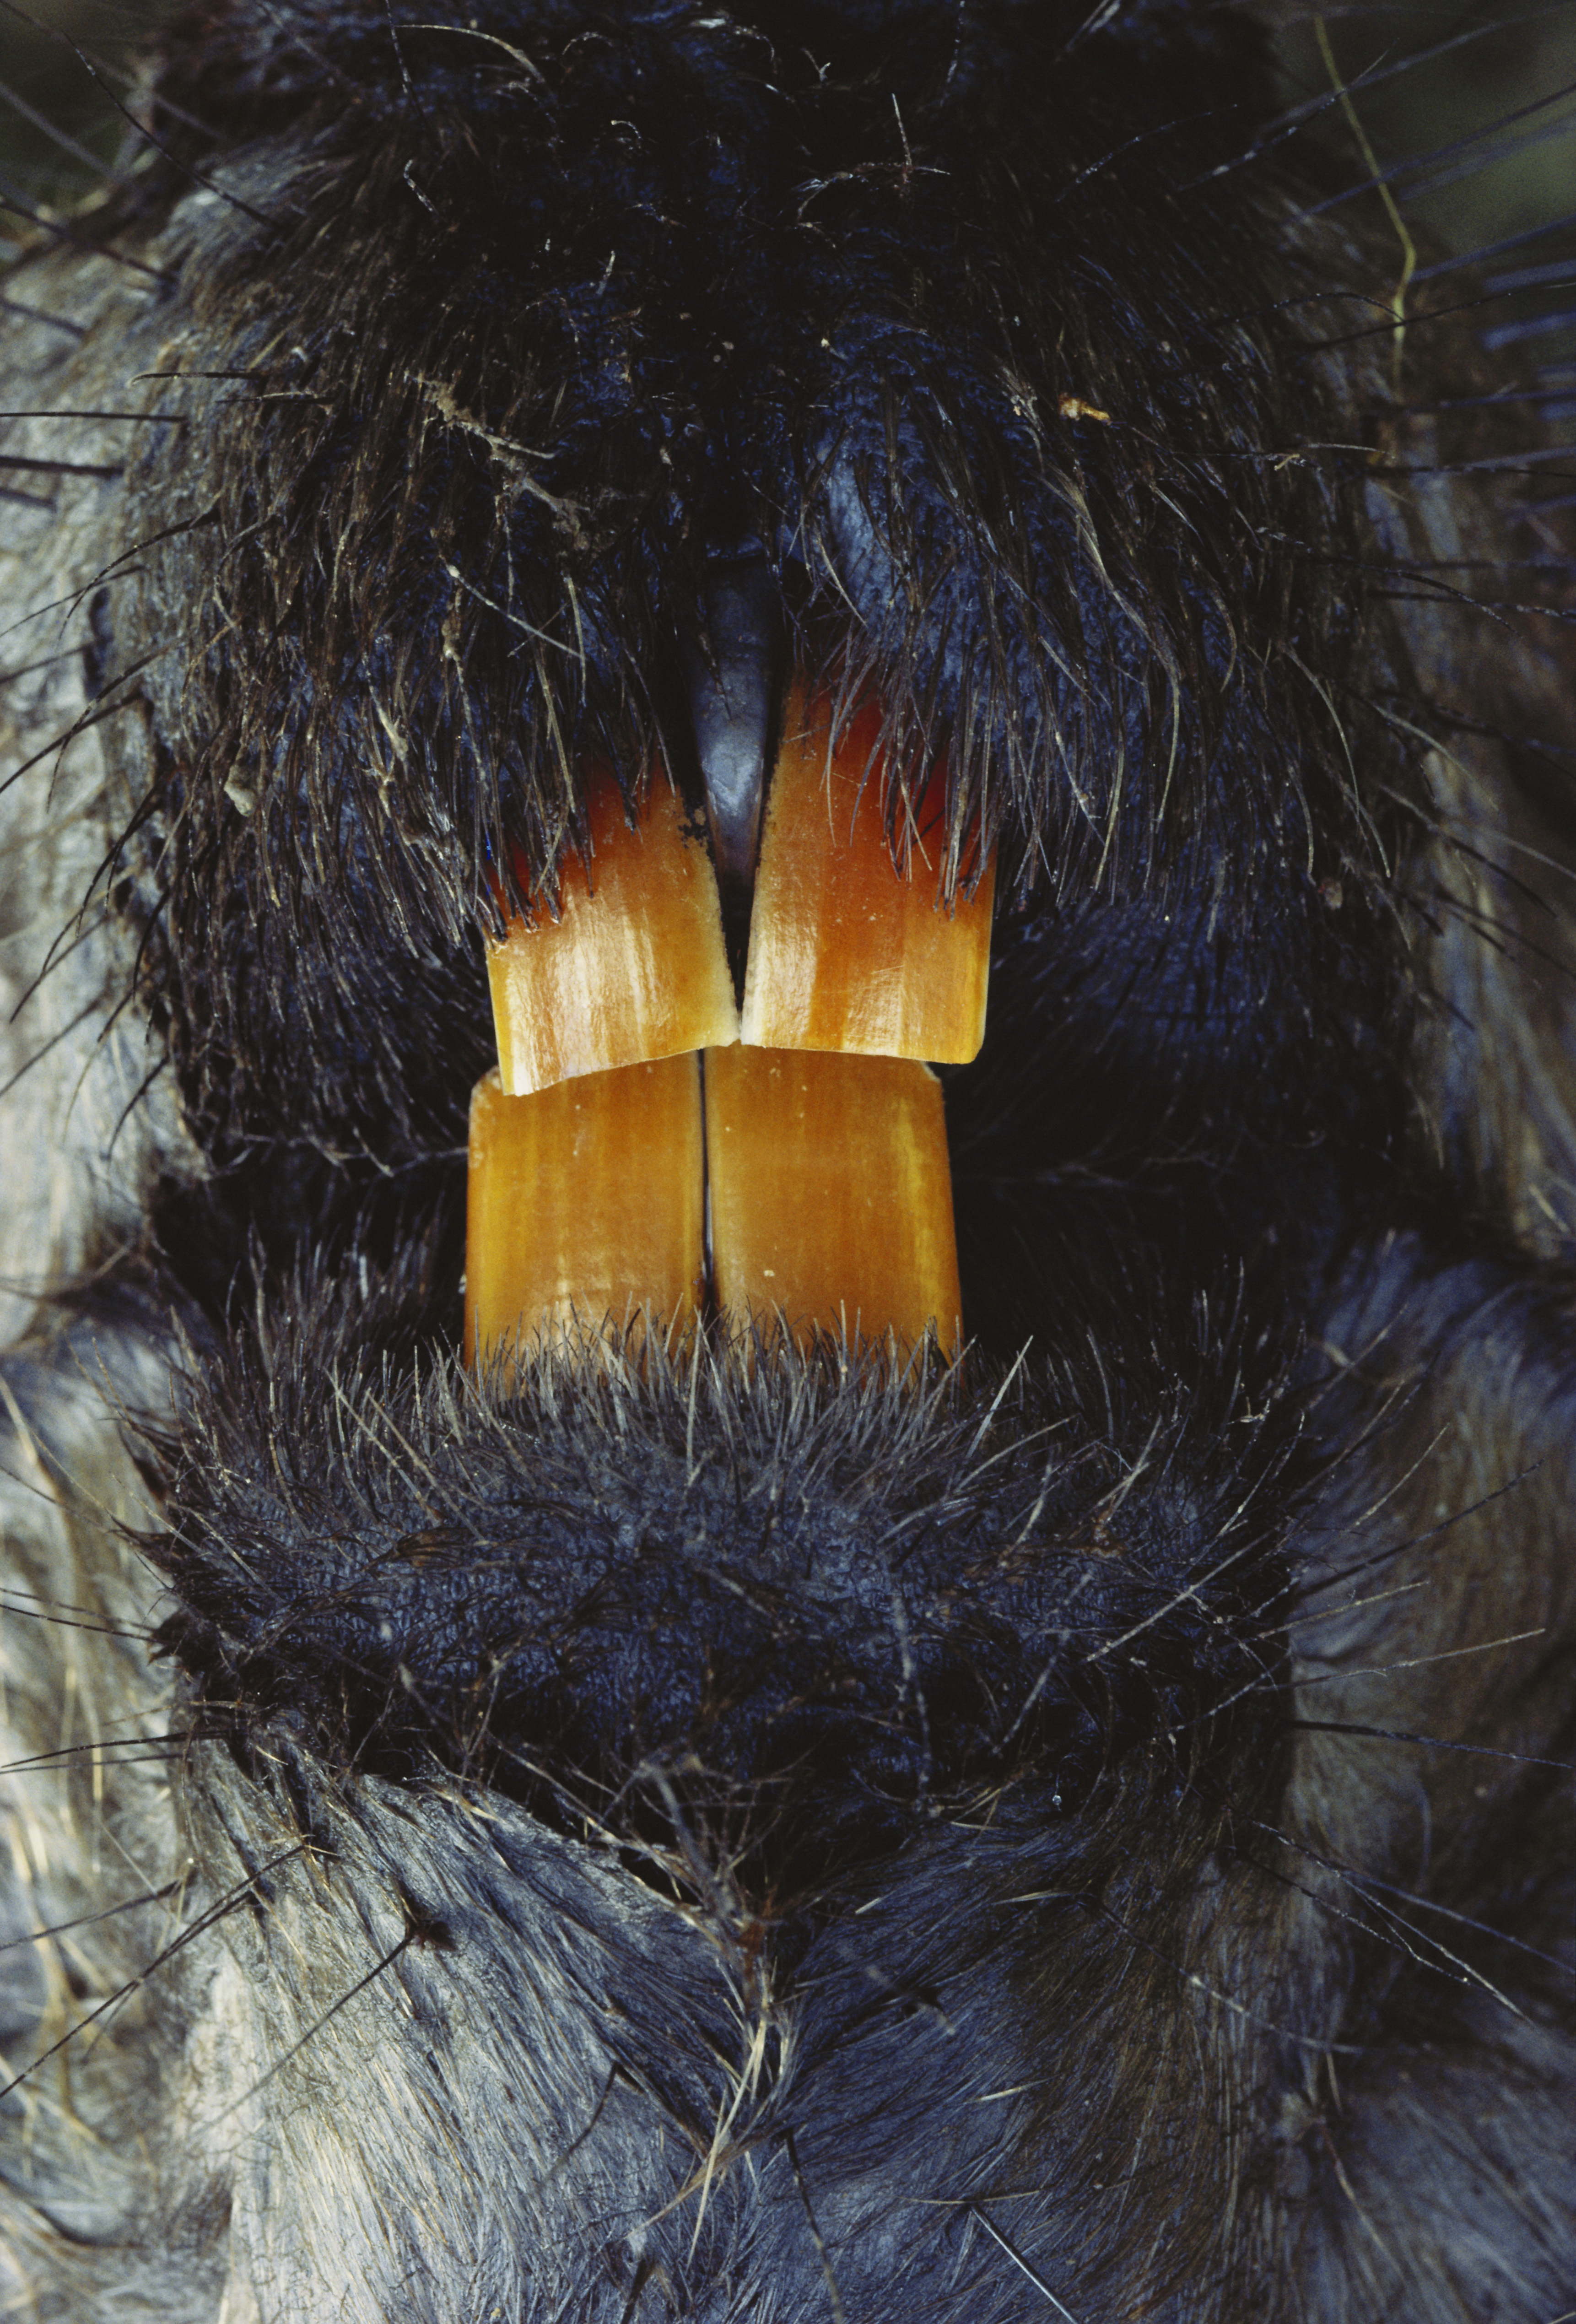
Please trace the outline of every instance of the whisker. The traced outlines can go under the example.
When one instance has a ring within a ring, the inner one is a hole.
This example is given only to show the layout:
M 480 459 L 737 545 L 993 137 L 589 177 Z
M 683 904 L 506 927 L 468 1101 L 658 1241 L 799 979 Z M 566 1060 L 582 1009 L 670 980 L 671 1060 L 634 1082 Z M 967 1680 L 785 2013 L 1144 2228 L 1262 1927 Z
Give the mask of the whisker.
M 168 1056 L 160 1056 L 148 1068 L 127 1098 L 112 1129 L 107 1150 L 114 1151 L 122 1131 L 149 1093 L 171 1065 Z M 106 1033 L 133 1003 L 129 993 L 118 1005 L 106 1024 Z
M 12 213 L 73 248 L 105 258 L 137 272 L 163 287 L 173 287 L 174 278 L 168 272 L 111 245 L 84 235 L 0 189 L 0 209 Z
M 140 78 L 123 65 L 113 64 L 101 51 L 79 45 L 59 24 L 38 17 L 19 5 L 17 0 L 0 0 L 0 6 L 38 35 L 67 47 L 97 78 L 107 74 L 134 87 Z M 158 91 L 151 92 L 151 100 L 158 104 L 171 118 L 217 142 L 217 134 L 209 123 L 201 120 Z M 124 5 L 114 12 L 121 15 L 131 32 L 139 37 L 146 33 L 147 19 L 141 10 Z M 96 176 L 102 174 L 102 163 L 92 156 Z M 105 92 L 114 104 L 113 94 L 106 88 Z M 133 126 L 143 127 L 134 120 Z
M 51 1612 L 40 1608 L 10 1605 L 7 1601 L 5 1610 L 19 1618 L 36 1619 L 58 1628 L 75 1629 L 144 1644 L 153 1634 L 152 1628 L 134 1629 Z M 11 1471 L 0 1468 L 0 1473 L 13 1475 Z M 25 1481 L 13 1478 L 13 1481 Z
M 1569 1963 L 1488 1923 L 1460 1912 L 1422 1893 L 1385 1880 L 1369 1871 L 1342 1865 L 1278 1826 L 1258 1821 L 1253 1827 L 1337 1877 L 1364 1895 L 1369 1888 L 1377 1888 L 1420 1910 L 1431 1912 L 1557 1970 L 1568 1970 Z M 1276 1878 L 1285 1877 L 1261 1864 L 1256 1868 Z M 1314 1892 L 1300 1891 L 1316 1904 L 1322 1901 Z
M 1419 1577 L 1387 1591 L 1377 1591 L 1369 1596 L 1349 1600 L 1333 1609 L 1310 1611 L 1291 1617 L 1273 1628 L 1255 1634 L 1255 1642 L 1260 1644 L 1270 1638 L 1288 1636 L 1301 1627 L 1329 1620 L 1332 1616 L 1391 1602 L 1429 1587 L 1427 1577 Z M 1255 1607 L 1255 1614 L 1263 1609 Z
M 821 2270 L 834 2324 L 846 2324 L 846 2315 L 828 2249 L 816 2217 L 798 2155 L 793 2130 L 787 2128 L 783 2135 L 784 2145 L 802 2206 L 807 2228 Z
M 0 796 L 52 753 L 63 754 L 73 741 L 97 724 L 135 706 L 135 696 L 111 701 L 102 695 L 92 699 L 70 725 L 64 729 L 0 779 Z M 111 683 L 123 687 L 159 659 L 159 649 L 154 649 L 128 669 L 117 674 Z
M 30 1053 L 24 1061 L 0 1087 L 0 1099 L 7 1097 L 27 1074 L 97 1012 L 102 1005 L 102 998 L 96 998 L 85 1004 L 64 1024 Z
M 1077 2320 L 1044 2280 L 989 2217 L 977 2200 L 971 2200 L 963 2205 L 964 2215 L 974 2219 L 1043 2297 L 1064 2320 L 1064 2324 L 1077 2324 Z
M 1469 267 L 1481 267 L 1485 262 L 1576 225 L 1576 211 L 1569 211 L 1560 216 L 1514 234 L 1498 242 L 1465 252 L 1452 254 L 1418 270 L 1414 278 L 1415 282 L 1422 282 Z
M 1463 410 L 1514 410 L 1525 406 L 1536 407 L 1570 401 L 1573 392 L 1571 383 L 1524 388 L 1510 386 L 1496 392 L 1475 396 L 1448 397 L 1431 402 L 1408 401 L 1403 409 L 1412 417 L 1432 417 L 1442 413 Z
M 88 337 L 86 327 L 68 318 L 54 316 L 8 296 L 0 295 L 0 310 L 57 330 L 79 341 Z
M 8 636 L 33 621 L 63 608 L 67 609 L 68 616 L 100 586 L 140 572 L 144 568 L 137 567 L 124 567 L 119 574 L 113 568 L 122 561 L 119 557 L 91 581 L 56 598 L 43 602 L 0 628 L 0 639 Z M 78 646 L 66 650 L 79 652 L 83 650 Z
M 1275 146 L 1311 129 L 1319 129 L 1340 106 L 1339 92 L 1323 89 L 1286 109 L 1259 131 L 1251 145 L 1208 172 L 1210 180 L 1228 176 L 1263 159 Z M 1344 82 L 1346 92 L 1369 93 L 1397 78 L 1503 31 L 1507 19 L 1490 23 L 1475 23 L 1424 50 L 1403 54 L 1390 62 L 1377 62 Z M 1367 183 L 1351 189 L 1315 208 L 1305 207 L 1294 214 L 1293 224 L 1299 224 L 1333 204 L 1370 189 Z M 1552 9 L 1527 11 L 1513 22 L 1524 23 L 1556 13 Z M 1335 12 L 1325 11 L 1327 21 L 1333 21 Z
M 76 462 L 62 458 L 0 452 L 0 470 L 88 476 L 101 481 L 114 480 L 124 473 L 122 464 L 97 464 Z
M 260 210 L 172 152 L 146 123 L 138 119 L 115 94 L 96 63 L 79 45 L 62 31 L 56 29 L 55 36 L 69 49 L 116 112 L 138 134 L 186 178 L 241 215 L 272 231 L 278 231 L 281 222 Z M 117 175 L 115 183 L 129 182 Z
M 1525 155 L 1555 140 L 1571 135 L 1576 128 L 1576 121 L 1570 117 L 1547 123 L 1533 133 L 1474 150 L 1480 141 L 1494 134 L 1495 130 L 1571 95 L 1573 84 L 1566 88 L 1460 142 L 1459 152 L 1470 157 L 1430 177 L 1421 176 L 1408 189 L 1408 199 L 1424 203 L 1509 159 L 1520 162 Z
M 1492 352 L 1514 346 L 1525 344 L 1527 340 L 1568 329 L 1576 319 L 1576 309 L 1567 309 L 1496 327 L 1483 332 L 1481 342 L 1486 351 Z
M 395 1945 L 341 1997 L 329 2006 L 309 2029 L 250 2087 L 217 2114 L 198 2127 L 198 2135 L 211 2131 L 249 2102 L 272 2082 L 340 2011 L 344 2009 L 400 1959 L 417 1939 L 417 1931 L 410 1927 Z M 263 1871 L 272 1870 L 273 1865 L 262 1868 Z M 0 2099 L 7 2093 L 0 2088 Z
M 89 898 L 53 939 L 38 971 L 21 993 L 9 1020 L 14 1022 L 39 991 L 51 973 L 64 965 L 86 945 L 113 923 L 115 915 L 106 905 L 91 921 L 86 916 L 92 901 Z
M 1562 1971 L 1568 1970 L 1568 1962 L 1522 1940 L 1434 1899 L 1384 1881 L 1370 1874 L 1349 1876 L 1360 1880 L 1366 1886 L 1381 1889 L 1422 1910 L 1435 1914 L 1457 1925 L 1488 1937 L 1546 1966 Z
M 1283 1722 L 1288 1729 L 1343 1735 L 1367 1739 L 1379 1739 L 1433 1749 L 1493 1758 L 1518 1765 L 1566 1774 L 1576 1774 L 1576 1764 L 1487 1746 L 1360 1723 L 1291 1718 Z
M 186 414 L 96 409 L 48 408 L 44 409 L 0 410 L 0 420 L 23 420 L 53 419 L 88 421 L 118 421 L 170 425 L 184 427 L 189 424 Z
M 136 1974 L 123 1984 L 0 2088 L 0 2101 L 8 2096 L 35 2071 L 145 1985 L 171 1960 L 241 1906 L 264 1876 L 309 1849 L 314 1844 L 305 1840 L 263 1866 L 198 1916 Z
M 1406 324 L 1408 334 L 1444 323 L 1466 314 L 1478 313 L 1500 305 L 1502 295 L 1488 289 L 1469 298 L 1409 312 Z M 1302 353 L 1305 355 L 1361 344 L 1395 328 L 1393 316 L 1390 321 L 1305 341 Z M 1382 465 L 1384 474 L 1434 473 L 1428 467 L 1398 467 L 1387 463 Z M 1484 335 L 1484 345 L 1493 345 L 1493 334 Z M 1558 450 L 1546 456 L 1559 456 Z M 1560 447 L 1568 454 L 1569 447 Z
M 90 1742 L 67 1745 L 0 1765 L 0 1775 L 10 1775 L 33 1767 L 50 1766 L 79 1757 L 88 1752 L 107 1752 L 135 1748 L 141 1750 L 151 1745 L 178 1746 L 189 1744 L 192 1737 L 185 1731 L 173 1731 L 169 1734 L 132 1737 L 97 1737 Z M 111 1764 L 120 1765 L 125 1762 L 117 1760 Z
M 127 1912 L 166 1901 L 187 1886 L 189 1874 L 182 1874 L 161 1886 L 120 1901 L 106 1908 L 67 1920 L 22 1936 L 0 1941 L 0 1954 L 19 1950 L 111 1919 Z
M 1299 1674 L 1295 1682 L 1299 1691 L 1323 1683 L 1342 1683 L 1354 1678 L 1391 1674 L 1399 1671 L 1428 1666 L 1491 1651 L 1547 1635 L 1549 1625 L 1541 1625 L 1526 1630 L 1423 1656 L 1403 1658 L 1386 1665 L 1344 1666 L 1315 1673 Z
M 182 1764 L 187 1754 L 180 1750 L 162 1750 L 105 1758 L 96 1742 L 88 1739 L 69 1747 L 71 1757 L 88 1761 L 98 1777 L 106 1772 L 144 1766 L 167 1767 Z
M 103 1608 L 47 1598 L 43 1593 L 13 1583 L 0 1583 L 0 1594 L 7 1599 L 17 1598 L 32 1600 L 36 1604 L 92 1619 L 98 1619 L 103 1614 Z
M 1407 1536 L 1383 1550 L 1343 1567 L 1332 1568 L 1321 1578 L 1305 1584 L 1308 1594 L 1314 1594 L 1340 1582 L 1352 1579 L 1414 1548 L 1440 1540 L 1458 1524 L 1476 1515 L 1516 1489 L 1541 1469 L 1543 1463 L 1536 1462 L 1479 1500 L 1453 1512 L 1433 1526 Z M 1304 1585 L 1299 1581 L 1297 1587 L 1300 1595 Z
M 46 115 L 32 106 L 7 83 L 0 79 L 0 102 L 42 134 L 60 150 L 84 166 L 96 181 L 110 183 L 125 191 L 137 191 L 137 181 L 79 143 Z
M 1530 118 L 1576 94 L 1576 82 L 1571 82 L 1499 117 L 1484 127 L 1422 153 L 1401 157 L 1388 168 L 1302 209 L 1296 216 L 1299 224 L 1317 218 L 1360 196 L 1396 183 L 1436 162 L 1467 152 L 1488 137 L 1496 136 L 1518 121 Z M 1404 61 L 1409 69 L 1444 54 L 1461 42 L 1453 40 Z M 1408 188 L 1409 198 L 1415 200 L 1456 181 L 1451 176 Z M 1549 125 L 1548 133 L 1559 134 L 1571 124 L 1562 123 Z M 1492 28 L 1480 25 L 1470 37 L 1479 36 Z M 1349 91 L 1365 85 L 1356 81 L 1347 84 Z M 1465 175 L 1485 165 L 1478 161 Z M 1518 145 L 1499 150 L 1519 151 Z
M 1328 1866 L 1379 1918 L 1379 1925 L 1318 1894 L 1270 1866 L 1256 1864 L 1260 1874 L 1302 1896 L 1335 1920 L 1391 1943 L 1416 1966 L 1450 1978 L 1451 1981 L 1485 1992 L 1512 2015 L 1528 2023 L 1528 2014 L 1487 1978 L 1426 1932 L 1415 1929 L 1395 1910 L 1369 1895 L 1361 1877 L 1346 1875 L 1334 1866 Z M 1311 1851 L 1303 1850 L 1312 1860 L 1320 1861 Z
M 42 669 L 79 659 L 84 650 L 80 643 L 60 649 L 54 652 L 7 670 L 0 670 L 0 687 L 7 686 Z

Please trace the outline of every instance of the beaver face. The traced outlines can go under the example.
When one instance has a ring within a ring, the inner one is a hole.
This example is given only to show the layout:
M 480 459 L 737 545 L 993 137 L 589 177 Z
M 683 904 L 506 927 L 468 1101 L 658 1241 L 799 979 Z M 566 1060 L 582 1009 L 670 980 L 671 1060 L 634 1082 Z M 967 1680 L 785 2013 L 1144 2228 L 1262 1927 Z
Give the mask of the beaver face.
M 1332 231 L 1276 143 L 1275 81 L 1250 23 L 1179 7 L 492 5 L 403 23 L 381 5 L 233 4 L 177 16 L 148 90 L 159 146 L 34 272 L 24 356 L 79 431 L 46 514 L 14 521 L 28 606 L 66 596 L 86 651 L 27 697 L 15 827 L 53 868 L 50 905 L 15 915 L 43 1005 L 60 948 L 82 1003 L 7 1134 L 59 1148 L 75 1205 L 6 1391 L 70 1540 L 23 1525 L 22 1580 L 72 1568 L 97 1621 L 92 1701 L 173 1770 L 65 1792 L 52 1899 L 113 1828 L 148 1877 L 106 1941 L 159 1960 L 156 2004 L 104 2050 L 90 2119 L 135 2106 L 149 2151 L 67 2260 L 51 2238 L 88 2182 L 60 2125 L 15 2180 L 31 2273 L 107 2307 L 134 2276 L 223 2318 L 1215 2317 L 1491 2313 L 1505 2268 L 1555 2310 L 1570 2256 L 1557 2122 L 1576 2075 L 1562 1962 L 1568 1323 L 1551 1286 L 1569 1149 L 1562 911 L 1543 891 L 1569 862 L 1558 650 L 1513 628 L 1461 693 L 1472 607 L 1394 607 L 1396 576 L 1504 550 L 1503 419 L 1460 325 L 1394 322 L 1379 252 Z M 1478 2108 L 1449 2165 L 1418 2159 L 1424 2124 Z M 66 715 L 66 789 L 33 742 Z

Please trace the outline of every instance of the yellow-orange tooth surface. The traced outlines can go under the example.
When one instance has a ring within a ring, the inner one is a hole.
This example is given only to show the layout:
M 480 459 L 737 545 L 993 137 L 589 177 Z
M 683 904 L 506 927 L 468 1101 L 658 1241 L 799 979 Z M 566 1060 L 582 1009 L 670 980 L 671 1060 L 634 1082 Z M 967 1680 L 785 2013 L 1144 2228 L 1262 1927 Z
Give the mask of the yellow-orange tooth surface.
M 935 1076 L 915 1061 L 740 1047 L 706 1053 L 705 1083 L 714 1288 L 718 1305 L 737 1323 L 780 1310 L 790 1331 L 803 1342 L 818 1325 L 879 1342 L 889 1330 L 911 1345 L 934 1320 L 941 1346 L 950 1354 L 959 1343 L 961 1303 L 941 1087 Z
M 663 772 L 656 771 L 636 829 L 630 829 L 617 783 L 606 773 L 594 779 L 586 803 L 591 858 L 572 857 L 562 867 L 558 919 L 542 905 L 533 920 L 514 919 L 502 937 L 488 942 L 488 962 L 502 1090 L 517 1097 L 574 1077 L 737 1040 L 739 1018 L 725 950 L 714 872 L 704 839 L 686 835 L 684 805 Z
M 959 894 L 952 909 L 937 902 L 938 877 L 946 842 L 945 767 L 935 770 L 918 801 L 907 873 L 897 873 L 885 832 L 878 707 L 867 705 L 850 720 L 832 753 L 829 707 L 794 695 L 768 795 L 753 900 L 742 1024 L 742 1040 L 768 1047 L 853 1051 L 961 1064 L 975 1056 L 983 1039 L 994 881 L 993 854 L 970 896 Z
M 590 1331 L 647 1309 L 660 1330 L 677 1314 L 680 1328 L 697 1311 L 704 1286 L 704 1155 L 698 1060 L 689 1054 L 562 1083 L 526 1097 L 507 1096 L 495 1072 L 484 1077 L 473 1093 L 470 1119 L 465 1345 L 473 1370 L 495 1351 L 577 1320 Z

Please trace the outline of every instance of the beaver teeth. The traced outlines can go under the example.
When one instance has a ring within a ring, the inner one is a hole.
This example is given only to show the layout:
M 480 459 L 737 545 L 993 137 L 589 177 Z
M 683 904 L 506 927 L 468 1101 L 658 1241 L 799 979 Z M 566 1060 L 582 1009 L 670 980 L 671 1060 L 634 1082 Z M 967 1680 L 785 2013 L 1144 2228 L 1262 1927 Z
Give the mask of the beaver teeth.
M 994 880 L 993 855 L 967 895 L 960 891 L 949 909 L 937 899 L 947 836 L 945 769 L 938 766 L 905 820 L 902 872 L 894 870 L 882 775 L 880 706 L 866 705 L 834 737 L 830 707 L 797 695 L 790 702 L 770 790 L 754 888 L 741 1038 L 765 1047 L 845 1051 L 963 1064 L 977 1056 L 984 1032 Z
M 741 1046 L 706 1055 L 704 1093 L 714 1296 L 722 1314 L 734 1323 L 770 1321 L 779 1314 L 802 1345 L 819 1329 L 912 1345 L 931 1327 L 945 1353 L 954 1353 L 961 1335 L 961 1302 L 942 1090 L 933 1072 L 917 1061 Z
M 508 1096 L 496 1072 L 484 1076 L 473 1093 L 470 1115 L 465 1345 L 473 1365 L 529 1336 L 580 1321 L 593 1330 L 608 1319 L 617 1327 L 644 1313 L 681 1329 L 702 1309 L 705 1290 L 704 1134 L 698 1056 L 689 1054 L 567 1080 L 527 1097 Z
M 646 1317 L 681 1330 L 709 1309 L 736 1324 L 783 1323 L 802 1342 L 822 1328 L 913 1345 L 930 1327 L 950 1352 L 961 1335 L 958 1277 L 941 1091 L 924 1061 L 968 1062 L 982 1046 L 987 994 L 994 863 L 949 865 L 945 769 L 935 770 L 891 842 L 879 706 L 864 706 L 835 728 L 830 706 L 795 690 L 783 720 L 749 906 L 742 1010 L 737 1005 L 714 858 L 723 857 L 737 918 L 739 832 L 714 830 L 710 850 L 665 772 L 654 774 L 633 821 L 610 773 L 587 786 L 587 851 L 563 866 L 556 906 L 513 920 L 487 947 L 500 1065 L 475 1090 L 471 1121 L 465 1348 L 473 1363 L 539 1332 Z M 952 905 L 942 902 L 944 871 L 963 872 Z
M 960 1300 L 942 1094 L 935 1075 L 916 1062 L 730 1047 L 576 1078 L 522 1099 L 506 1095 L 495 1073 L 477 1084 L 471 1111 L 465 1346 L 477 1367 L 525 1341 L 574 1325 L 683 1331 L 709 1306 L 733 1325 L 786 1330 L 806 1345 L 819 1329 L 912 1346 L 931 1326 L 948 1354 L 960 1340 Z
M 739 1038 L 738 1010 L 725 953 L 716 879 L 704 837 L 687 825 L 684 807 L 666 774 L 654 774 L 633 829 L 613 774 L 596 773 L 586 788 L 587 854 L 567 858 L 561 868 L 556 915 L 542 905 L 532 919 L 515 918 L 487 947 L 502 1091 L 517 1098 L 570 1079 L 730 1043 Z
M 518 1097 L 570 1077 L 740 1040 L 763 1047 L 844 1051 L 964 1064 L 977 1055 L 984 1034 L 994 878 L 993 855 L 971 884 L 968 862 L 950 908 L 939 897 L 947 838 L 945 768 L 938 767 L 905 819 L 899 871 L 889 839 L 879 706 L 867 705 L 834 734 L 829 706 L 793 696 L 772 774 L 750 915 L 742 1023 L 735 1002 L 713 857 L 665 773 L 654 774 L 632 828 L 615 779 L 600 773 L 587 788 L 588 854 L 564 862 L 556 912 L 544 906 L 488 943 L 488 964 L 503 1091 Z

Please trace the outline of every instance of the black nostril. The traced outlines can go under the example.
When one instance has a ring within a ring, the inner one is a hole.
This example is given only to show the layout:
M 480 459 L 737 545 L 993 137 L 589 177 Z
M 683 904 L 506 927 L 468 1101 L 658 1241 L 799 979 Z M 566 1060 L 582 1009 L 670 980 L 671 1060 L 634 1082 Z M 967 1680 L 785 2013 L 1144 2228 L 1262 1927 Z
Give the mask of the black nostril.
M 702 605 L 703 631 L 688 645 L 687 671 L 688 699 L 722 901 L 724 927 L 736 982 L 742 974 L 764 798 L 781 685 L 784 625 L 780 592 L 763 553 L 743 550 L 714 560 L 707 573 Z

